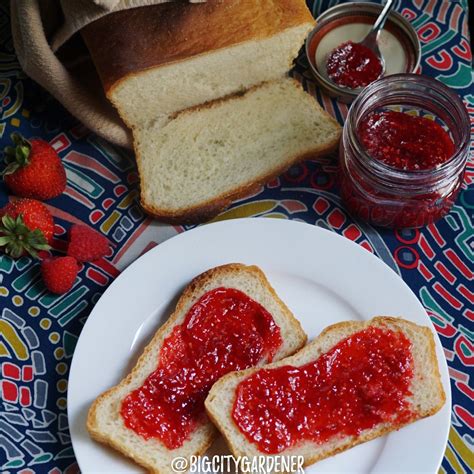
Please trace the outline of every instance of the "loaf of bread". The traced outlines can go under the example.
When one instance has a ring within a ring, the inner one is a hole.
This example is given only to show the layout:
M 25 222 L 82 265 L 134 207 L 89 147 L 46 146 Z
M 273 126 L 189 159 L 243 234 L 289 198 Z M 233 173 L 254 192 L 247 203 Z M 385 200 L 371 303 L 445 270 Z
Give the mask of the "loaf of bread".
M 181 446 L 171 450 L 157 437 L 145 438 L 125 425 L 121 412 L 123 401 L 129 394 L 143 385 L 145 381 L 156 369 L 163 355 L 162 349 L 166 343 L 170 345 L 169 338 L 184 321 L 189 310 L 209 292 L 218 288 L 235 289 L 239 290 L 263 307 L 272 316 L 274 324 L 279 327 L 281 342 L 273 356 L 274 361 L 292 354 L 305 344 L 306 337 L 299 323 L 273 290 L 262 271 L 258 267 L 239 264 L 228 264 L 208 271 L 195 278 L 185 289 L 168 321 L 160 328 L 142 354 L 133 370 L 117 385 L 98 397 L 89 410 L 87 428 L 91 436 L 96 440 L 111 446 L 141 465 L 153 472 L 164 474 L 172 472 L 170 462 L 177 457 L 188 457 L 204 453 L 217 433 L 213 425 L 208 420 L 202 407 L 202 417 Z M 210 344 L 217 344 L 219 338 L 214 334 Z M 219 317 L 230 317 L 227 311 Z M 194 318 L 188 325 L 198 324 Z M 237 327 L 241 324 L 237 321 L 233 324 Z M 214 320 L 215 313 L 212 313 L 212 325 Z M 185 353 L 186 357 L 197 356 Z M 266 354 L 260 363 L 265 363 Z M 171 362 L 166 358 L 167 367 Z M 206 367 L 209 362 L 203 361 Z M 177 378 L 177 382 L 183 379 Z
M 141 204 L 147 212 L 161 220 L 172 223 L 192 223 L 201 222 L 211 218 L 227 207 L 234 200 L 249 194 L 300 160 L 317 157 L 335 150 L 340 139 L 340 126 L 322 109 L 314 98 L 303 90 L 299 82 L 290 77 L 256 87 L 241 95 L 182 112 L 169 122 L 156 124 L 153 128 L 134 129 L 134 142 L 141 183 Z
M 281 435 L 280 442 L 287 448 L 277 451 L 280 456 L 299 455 L 304 457 L 306 466 L 313 463 L 385 434 L 417 420 L 434 414 L 444 405 L 445 397 L 440 378 L 432 330 L 398 318 L 378 317 L 366 322 L 344 322 L 328 327 L 313 341 L 293 356 L 268 365 L 262 368 L 255 368 L 229 374 L 220 379 L 212 388 L 205 403 L 208 414 L 225 438 L 234 456 L 274 455 L 259 448 L 257 443 L 251 442 L 237 424 L 233 412 L 236 403 L 236 394 L 240 383 L 265 372 L 271 373 L 272 369 L 281 367 L 296 368 L 317 360 L 347 338 L 368 328 L 376 328 L 404 335 L 410 348 L 412 363 L 409 369 L 413 374 L 408 383 L 409 390 L 401 401 L 403 408 L 388 419 L 360 431 L 356 434 L 337 431 L 322 441 L 317 442 L 306 437 L 290 445 L 287 435 Z M 401 382 L 392 385 L 391 392 L 381 380 L 369 385 L 373 373 L 363 371 L 362 386 L 354 386 L 352 367 L 358 370 L 359 359 L 353 359 L 348 368 L 343 364 L 340 377 L 345 377 L 347 386 L 342 388 L 335 381 L 333 386 L 329 380 L 318 393 L 317 379 L 310 379 L 308 389 L 319 395 L 311 399 L 322 401 L 324 407 L 321 416 L 326 416 L 328 411 L 333 410 L 344 423 L 350 420 L 348 430 L 358 420 L 351 415 L 351 407 L 359 404 L 363 413 L 373 413 L 374 418 L 380 417 L 378 408 L 373 407 L 371 400 L 378 400 L 381 393 L 396 393 L 402 389 Z M 302 418 L 293 410 L 283 408 L 275 401 L 269 402 L 276 390 L 281 395 L 283 405 L 287 403 L 288 397 L 299 397 L 301 384 L 293 370 L 290 379 L 277 378 L 279 382 L 274 389 L 266 387 L 268 395 L 263 402 L 247 392 L 238 401 L 239 410 L 248 416 L 248 407 L 257 406 L 263 414 L 258 420 L 257 430 L 263 427 L 259 435 L 265 441 L 266 417 L 277 417 L 279 433 L 284 433 L 288 423 L 297 423 L 292 427 L 300 434 L 312 423 L 323 431 L 333 429 L 334 418 L 322 427 L 320 420 L 309 412 Z M 330 354 L 315 377 L 325 377 L 326 364 L 337 366 L 339 354 L 337 351 Z M 345 388 L 349 390 L 349 401 L 341 398 L 328 402 L 329 406 L 324 405 L 327 391 L 343 396 Z M 388 374 L 400 370 L 398 361 L 392 362 L 388 361 L 386 367 Z M 396 411 L 400 407 L 398 399 L 392 408 Z M 397 349 L 390 346 L 389 356 Z M 374 358 L 380 357 L 376 351 Z M 372 389 L 379 390 L 371 394 Z M 405 365 L 402 370 L 408 370 Z
M 314 21 L 304 0 L 209 0 L 196 4 L 180 1 L 114 12 L 85 27 L 82 33 L 102 82 L 107 96 L 118 110 L 122 118 L 130 128 L 143 127 L 151 124 L 159 117 L 238 92 L 260 83 L 282 77 L 287 73 Z

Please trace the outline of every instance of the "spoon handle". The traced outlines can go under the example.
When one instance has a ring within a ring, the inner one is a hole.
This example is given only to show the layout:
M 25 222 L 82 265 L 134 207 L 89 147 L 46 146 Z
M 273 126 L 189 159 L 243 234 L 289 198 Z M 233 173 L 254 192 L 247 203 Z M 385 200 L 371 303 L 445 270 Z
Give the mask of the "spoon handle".
M 395 0 L 388 0 L 373 26 L 370 33 L 371 35 L 377 34 L 383 28 L 386 21 L 390 12 L 394 6 L 395 2 Z

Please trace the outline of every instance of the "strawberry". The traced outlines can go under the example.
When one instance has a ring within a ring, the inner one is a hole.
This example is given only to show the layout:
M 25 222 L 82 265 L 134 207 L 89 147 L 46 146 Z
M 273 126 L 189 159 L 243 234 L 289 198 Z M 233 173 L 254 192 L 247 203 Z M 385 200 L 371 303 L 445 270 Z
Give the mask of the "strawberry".
M 80 262 L 88 262 L 96 260 L 107 255 L 109 250 L 109 242 L 107 238 L 98 232 L 84 225 L 75 224 L 71 227 L 69 235 L 69 242 L 67 254 L 75 258 Z
M 46 200 L 59 196 L 64 190 L 66 186 L 66 175 L 64 167 L 57 153 L 49 143 L 40 139 L 35 139 L 27 140 L 18 134 L 14 133 L 11 137 L 16 147 L 5 147 L 5 161 L 7 165 L 3 172 L 4 180 L 9 189 L 17 196 Z
M 41 271 L 44 283 L 50 292 L 57 294 L 63 294 L 68 292 L 72 288 L 79 270 L 79 266 L 77 262 L 73 257 L 67 256 L 45 259 L 41 264 Z
M 14 258 L 18 258 L 28 252 L 32 257 L 38 257 L 37 252 L 41 250 L 49 250 L 54 231 L 54 224 L 52 216 L 44 204 L 38 201 L 31 199 L 20 199 L 8 204 L 0 210 L 0 249 L 3 249 L 6 254 Z

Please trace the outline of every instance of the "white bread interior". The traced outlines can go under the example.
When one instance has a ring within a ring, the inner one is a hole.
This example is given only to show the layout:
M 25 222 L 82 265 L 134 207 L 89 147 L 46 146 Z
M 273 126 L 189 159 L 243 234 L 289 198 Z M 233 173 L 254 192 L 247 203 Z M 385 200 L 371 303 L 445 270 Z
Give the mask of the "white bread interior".
M 323 110 L 312 96 L 305 92 L 298 81 L 288 77 L 281 80 L 270 82 L 249 90 L 244 94 L 182 112 L 166 123 L 159 122 L 152 128 L 134 129 L 134 141 L 141 183 L 141 201 L 144 208 L 151 214 L 166 221 L 183 223 L 201 221 L 214 216 L 229 205 L 233 200 L 244 195 L 280 174 L 297 161 L 327 153 L 336 149 L 340 135 L 340 126 Z
M 179 111 L 242 91 L 263 82 L 282 78 L 292 66 L 294 59 L 313 25 L 309 22 L 285 30 L 273 36 L 257 40 L 248 41 L 225 48 L 188 58 L 186 61 L 180 61 L 141 71 L 129 75 L 117 83 L 108 91 L 107 95 L 127 125 L 132 129 L 148 127 L 161 117 L 166 117 Z

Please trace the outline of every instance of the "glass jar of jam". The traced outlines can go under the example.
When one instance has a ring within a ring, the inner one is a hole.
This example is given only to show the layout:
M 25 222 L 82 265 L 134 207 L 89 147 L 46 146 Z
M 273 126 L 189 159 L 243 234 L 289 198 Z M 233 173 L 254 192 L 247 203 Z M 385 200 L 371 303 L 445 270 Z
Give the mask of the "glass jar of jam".
M 395 228 L 422 227 L 444 216 L 452 206 L 462 183 L 468 154 L 470 128 L 469 117 L 461 99 L 450 89 L 435 79 L 413 74 L 397 74 L 378 80 L 364 89 L 353 103 L 344 126 L 342 142 L 340 148 L 341 176 L 341 195 L 347 209 L 353 215 L 374 225 Z

